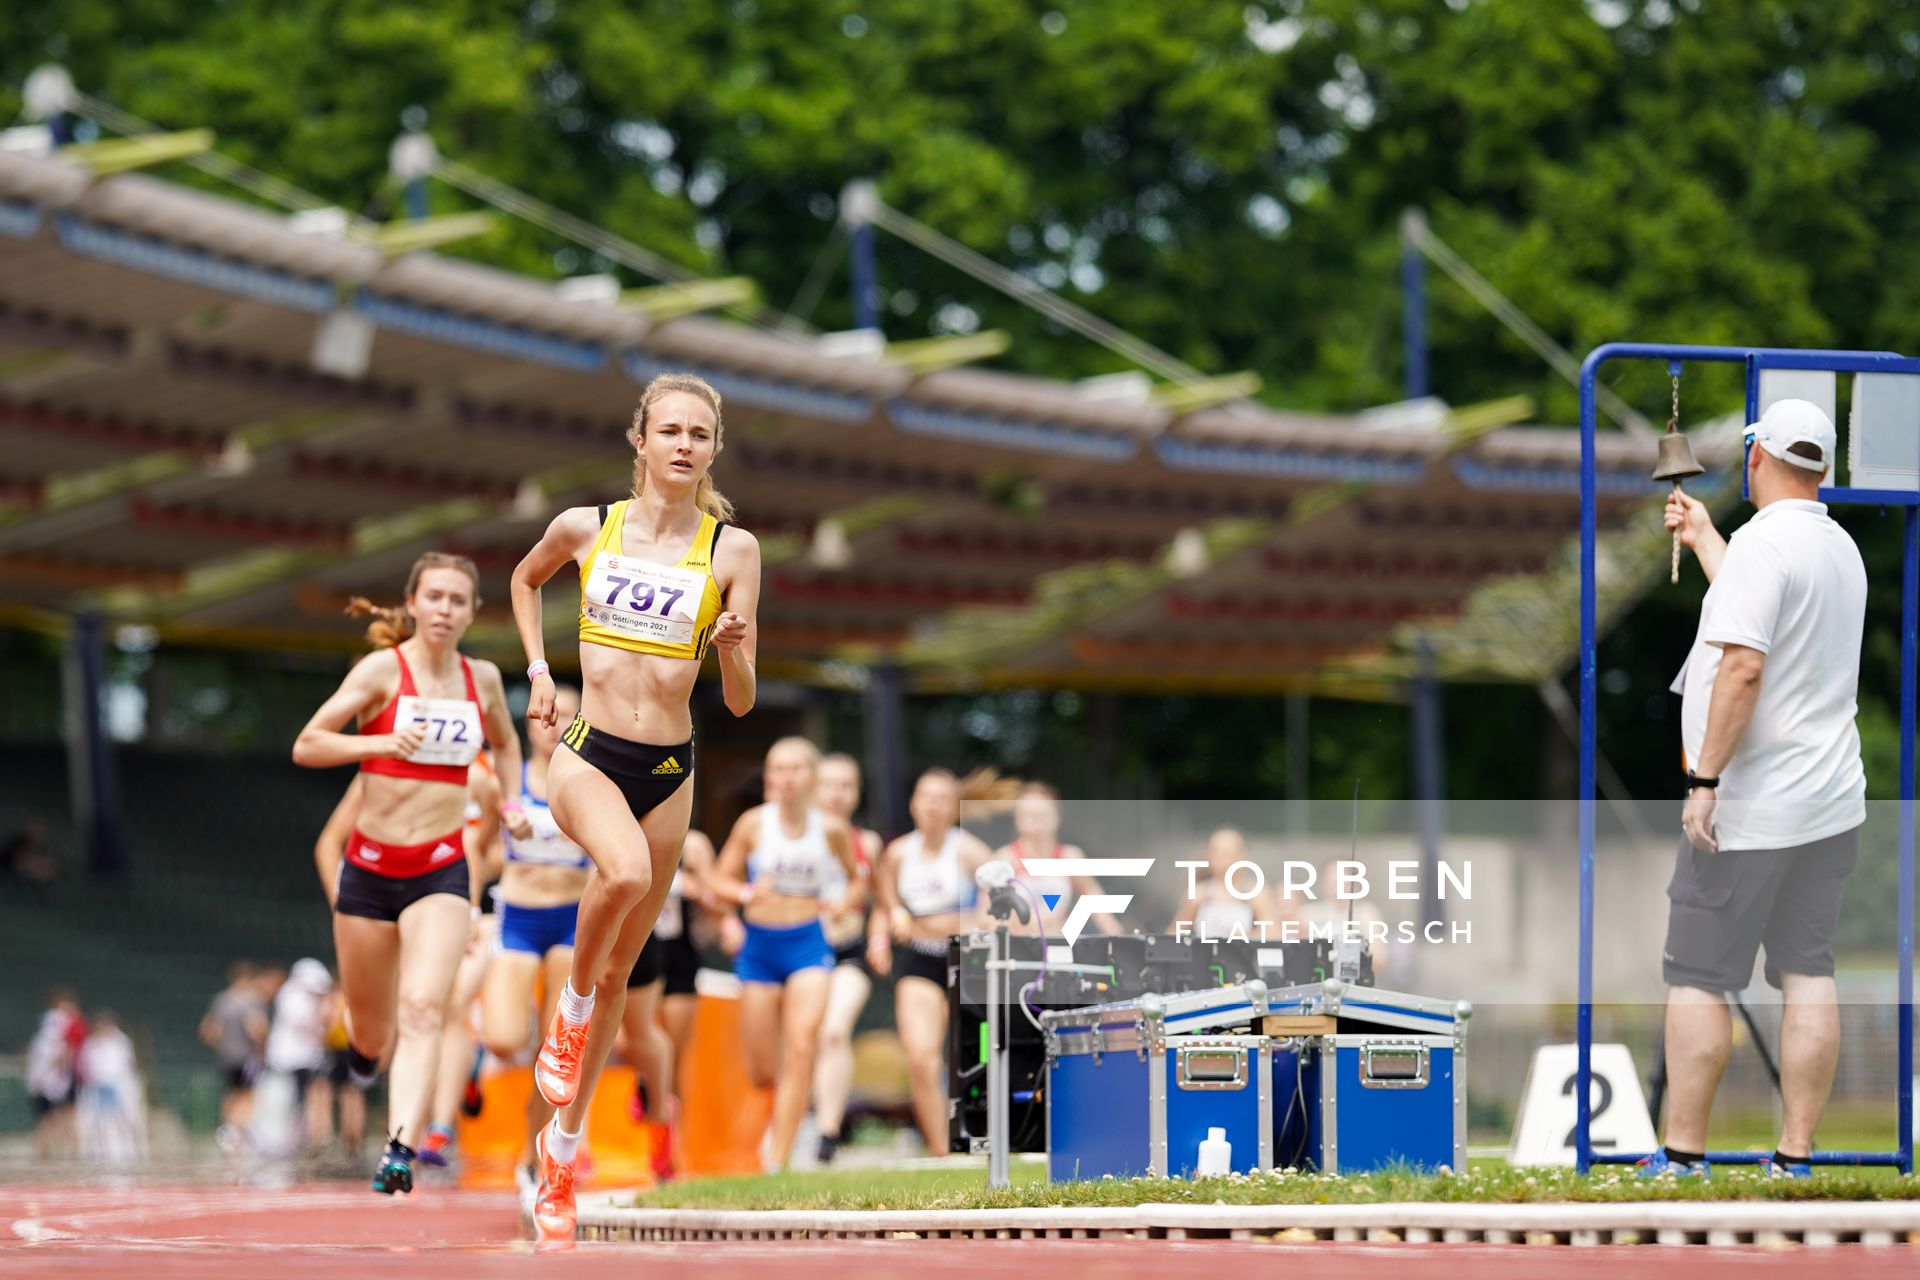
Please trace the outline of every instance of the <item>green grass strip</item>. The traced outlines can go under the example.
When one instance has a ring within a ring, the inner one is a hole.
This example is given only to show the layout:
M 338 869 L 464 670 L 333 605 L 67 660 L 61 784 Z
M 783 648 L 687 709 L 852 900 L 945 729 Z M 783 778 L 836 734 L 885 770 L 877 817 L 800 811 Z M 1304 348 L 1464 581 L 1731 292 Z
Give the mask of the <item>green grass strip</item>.
M 1766 1201 L 1920 1200 L 1920 1179 L 1885 1169 L 1820 1169 L 1811 1180 L 1764 1179 L 1752 1168 L 1722 1168 L 1708 1181 L 1667 1177 L 1645 1181 L 1626 1168 L 1597 1170 L 1584 1178 L 1569 1169 L 1514 1169 L 1497 1160 L 1477 1162 L 1463 1176 L 1399 1169 L 1349 1176 L 1288 1172 L 1199 1180 L 1138 1178 L 1049 1184 L 1037 1163 L 1016 1164 L 1010 1189 L 987 1191 L 983 1169 L 835 1170 L 771 1175 L 680 1180 L 637 1196 L 635 1205 L 642 1208 L 912 1210 L 1136 1205 L 1146 1203 L 1201 1204 L 1363 1204 L 1413 1201 L 1455 1203 L 1530 1203 L 1746 1200 Z

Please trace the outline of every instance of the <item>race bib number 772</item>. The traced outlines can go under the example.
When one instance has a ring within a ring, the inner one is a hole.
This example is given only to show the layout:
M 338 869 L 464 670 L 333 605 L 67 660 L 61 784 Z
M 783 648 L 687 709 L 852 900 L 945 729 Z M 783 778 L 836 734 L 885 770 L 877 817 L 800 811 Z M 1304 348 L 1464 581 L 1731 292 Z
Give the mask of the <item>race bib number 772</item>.
M 398 700 L 395 721 L 396 728 L 417 723 L 425 734 L 420 746 L 407 758 L 412 764 L 466 766 L 471 764 L 485 743 L 485 732 L 477 705 L 464 699 L 444 699 L 405 695 Z

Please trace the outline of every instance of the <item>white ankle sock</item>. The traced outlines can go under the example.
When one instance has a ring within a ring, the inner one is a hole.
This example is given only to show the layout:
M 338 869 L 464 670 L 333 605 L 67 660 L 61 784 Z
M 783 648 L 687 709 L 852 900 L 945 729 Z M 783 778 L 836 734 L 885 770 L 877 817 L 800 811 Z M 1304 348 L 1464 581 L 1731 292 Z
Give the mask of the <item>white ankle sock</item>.
M 558 1008 L 563 1019 L 575 1025 L 585 1024 L 589 1021 L 594 1005 L 594 997 L 592 993 L 582 996 L 575 992 L 569 980 L 564 986 L 558 1002 Z
M 546 1151 L 551 1158 L 561 1163 L 571 1163 L 575 1158 L 582 1135 L 580 1132 L 566 1133 L 561 1127 L 559 1116 L 557 1114 L 547 1130 L 546 1141 Z

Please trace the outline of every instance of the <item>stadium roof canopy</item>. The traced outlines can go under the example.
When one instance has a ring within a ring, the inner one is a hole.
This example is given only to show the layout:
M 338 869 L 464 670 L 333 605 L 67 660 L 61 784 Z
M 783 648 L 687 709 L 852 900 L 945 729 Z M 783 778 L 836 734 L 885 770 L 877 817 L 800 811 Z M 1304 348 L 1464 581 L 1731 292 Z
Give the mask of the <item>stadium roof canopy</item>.
M 728 434 L 715 477 L 767 548 L 762 667 L 797 679 L 838 683 L 889 655 L 921 686 L 958 682 L 1104 688 L 1320 689 L 1361 695 L 1390 693 L 1423 635 L 1448 676 L 1539 680 L 1574 651 L 1568 545 L 1577 525 L 1577 437 L 1571 430 L 1513 427 L 1525 405 L 1346 417 L 1275 411 L 1245 403 L 1181 410 L 1076 384 L 959 367 L 928 371 L 698 314 L 674 316 L 575 299 L 553 283 L 334 232 L 135 171 L 102 176 L 60 157 L 0 153 L 0 604 L 17 620 L 93 607 L 186 643 L 354 649 L 359 629 L 340 614 L 349 594 L 392 600 L 414 555 L 431 546 L 468 553 L 483 567 L 486 605 L 471 648 L 514 660 L 505 576 L 558 507 L 622 497 L 631 460 L 623 435 L 641 384 L 663 369 L 700 372 L 724 393 Z M 1601 439 L 1602 522 L 1614 530 L 1611 600 L 1622 603 L 1664 560 L 1646 442 L 1610 433 Z M 342 314 L 372 325 L 371 354 L 351 378 L 316 371 L 316 336 Z M 570 625 L 571 585 L 557 582 L 547 615 L 558 633 Z

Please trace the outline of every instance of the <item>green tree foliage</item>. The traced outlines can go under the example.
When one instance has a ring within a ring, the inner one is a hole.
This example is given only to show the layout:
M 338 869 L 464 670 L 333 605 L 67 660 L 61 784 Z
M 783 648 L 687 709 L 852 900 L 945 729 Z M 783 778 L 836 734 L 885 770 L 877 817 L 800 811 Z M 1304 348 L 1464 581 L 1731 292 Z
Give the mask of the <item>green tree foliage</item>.
M 703 272 L 748 274 L 785 307 L 829 243 L 842 184 L 870 176 L 890 203 L 1210 371 L 1258 370 L 1276 402 L 1353 408 L 1399 395 L 1396 220 L 1405 206 L 1425 207 L 1435 231 L 1573 351 L 1616 337 L 1920 350 L 1920 311 L 1909 298 L 1920 269 L 1920 0 L 1266 0 L 1212 5 L 1125 0 L 582 0 L 220 0 L 53 0 L 0 8 L 0 96 L 47 59 L 65 62 L 82 88 L 168 127 L 215 126 L 223 150 L 355 210 L 392 211 L 386 148 L 404 121 L 428 127 L 444 152 Z M 1013 366 L 1067 377 L 1109 370 L 1114 360 L 903 245 L 882 240 L 880 279 L 890 335 L 901 339 L 991 325 L 1014 333 Z M 1607 742 L 1631 789 L 1651 796 L 1670 788 L 1674 719 L 1653 709 L 1692 632 L 1698 590 L 1657 594 L 1611 638 L 1604 659 L 1626 674 L 1607 697 Z M 1550 420 L 1571 421 L 1573 392 L 1462 292 L 1436 275 L 1431 290 L 1434 387 L 1455 404 L 1528 390 Z M 1876 585 L 1862 700 L 1887 708 L 1897 685 L 1897 520 L 1859 512 L 1848 522 L 1867 550 Z M 1517 795 L 1546 735 L 1536 721 L 1503 740 L 1452 714 L 1457 785 L 1510 776 Z M 459 251 L 540 275 L 606 268 L 540 232 L 514 224 Z M 1399 720 L 1360 727 L 1315 776 L 1373 775 L 1405 739 Z M 1739 404 L 1730 370 L 1690 370 L 1684 411 L 1690 421 Z M 1651 418 L 1667 403 L 1659 369 L 1621 371 L 1618 386 Z M 808 319 L 828 329 L 852 323 L 843 269 Z M 1146 713 L 1233 736 L 1201 700 Z M 1272 754 L 1230 749 L 1250 785 L 1273 785 Z M 1144 761 L 1183 788 L 1177 761 Z M 468 208 L 464 196 L 437 190 L 437 208 Z
M 1436 230 L 1571 349 L 1632 333 L 1690 339 L 1920 348 L 1920 318 L 1900 287 L 1920 265 L 1920 175 L 1911 108 L 1920 53 L 1920 7 L 1912 0 L 1449 0 L 1258 0 L 1246 5 L 1171 5 L 1139 0 L 702 0 L 383 3 L 370 0 L 66 3 L 14 6 L 0 16 L 0 80 L 14 87 L 42 59 L 64 60 L 82 87 L 167 126 L 214 125 L 225 150 L 353 208 L 392 206 L 383 188 L 386 148 L 404 119 L 426 124 L 445 152 L 701 270 L 751 274 L 777 304 L 792 298 L 831 230 L 835 196 L 847 180 L 872 176 L 890 203 L 1063 291 L 1205 369 L 1254 368 L 1284 401 L 1339 407 L 1394 398 L 1398 384 L 1395 222 L 1403 206 L 1427 207 Z M 1014 363 L 1068 375 L 1110 367 L 1111 361 L 901 245 L 885 245 L 881 272 L 891 331 L 902 338 L 987 323 L 1015 332 Z M 1434 288 L 1435 386 L 1456 403 L 1532 389 L 1554 415 L 1571 416 L 1571 393 L 1459 291 Z M 522 227 L 471 250 L 516 268 L 561 274 L 596 265 Z M 842 280 L 812 318 L 829 328 L 852 321 Z

